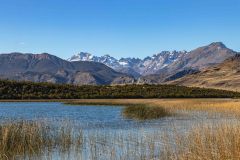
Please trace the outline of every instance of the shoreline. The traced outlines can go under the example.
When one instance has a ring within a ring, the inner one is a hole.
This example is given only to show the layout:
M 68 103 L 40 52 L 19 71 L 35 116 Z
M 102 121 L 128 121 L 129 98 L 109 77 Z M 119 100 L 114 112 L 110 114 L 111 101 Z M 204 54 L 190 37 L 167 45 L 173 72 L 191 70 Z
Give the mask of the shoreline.
M 45 99 L 11 100 L 0 100 L 0 102 L 4 103 L 25 102 L 57 102 L 62 103 L 66 105 L 87 105 L 92 106 L 90 105 L 100 106 L 104 105 L 109 106 L 122 106 L 128 111 L 132 111 L 130 112 L 136 114 L 134 113 L 141 114 L 143 117 L 145 113 L 149 113 L 149 117 L 151 117 L 150 115 L 156 112 L 161 113 L 165 112 L 165 115 L 176 115 L 180 112 L 187 115 L 192 113 L 192 111 L 204 111 L 210 114 L 218 114 L 232 116 L 240 116 L 240 99 L 222 98 L 173 98 L 169 99 L 165 98 L 166 99 Z M 151 113 L 148 112 L 151 111 Z
M 124 98 L 120 99 L 116 98 L 111 98 L 113 99 L 0 99 L 0 102 L 70 102 L 68 101 L 77 102 L 82 102 L 99 101 L 118 101 L 127 100 L 140 101 L 147 100 L 145 101 L 158 100 L 239 100 L 235 98 Z

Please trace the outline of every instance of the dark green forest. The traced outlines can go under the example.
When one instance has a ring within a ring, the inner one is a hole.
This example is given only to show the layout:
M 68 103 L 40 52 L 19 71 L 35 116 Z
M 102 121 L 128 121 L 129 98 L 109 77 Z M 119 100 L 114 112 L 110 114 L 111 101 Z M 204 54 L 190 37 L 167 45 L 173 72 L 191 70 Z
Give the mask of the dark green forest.
M 101 86 L 92 86 L 88 85 L 84 86 L 65 85 L 61 84 L 42 83 L 24 82 L 20 82 L 5 80 L 0 80 L 0 99 L 79 99 L 102 98 L 229 98 L 240 97 L 240 93 L 236 92 L 220 90 L 212 89 L 206 89 L 200 88 L 188 87 L 169 85 L 135 85 Z

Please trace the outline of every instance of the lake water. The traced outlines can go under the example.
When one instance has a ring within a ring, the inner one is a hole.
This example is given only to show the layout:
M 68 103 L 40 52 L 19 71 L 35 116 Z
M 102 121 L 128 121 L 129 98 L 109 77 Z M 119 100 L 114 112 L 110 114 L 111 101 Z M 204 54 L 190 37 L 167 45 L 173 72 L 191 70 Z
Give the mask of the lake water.
M 149 156 L 148 150 L 150 145 L 154 145 L 154 156 L 158 156 L 161 145 L 160 136 L 166 132 L 170 133 L 177 129 L 183 133 L 191 126 L 202 121 L 211 120 L 216 120 L 216 118 L 211 119 L 202 114 L 196 114 L 196 116 L 182 116 L 162 118 L 155 120 L 140 121 L 131 119 L 127 119 L 122 116 L 122 111 L 123 107 L 119 106 L 90 106 L 78 105 L 71 106 L 56 102 L 2 102 L 0 105 L 0 122 L 4 123 L 10 120 L 41 120 L 48 121 L 56 125 L 61 125 L 62 121 L 67 121 L 72 124 L 75 128 L 83 130 L 85 139 L 84 142 L 84 150 L 78 158 L 76 158 L 75 154 L 64 154 L 59 157 L 59 153 L 52 153 L 49 159 L 96 159 L 91 156 L 94 148 L 97 159 L 125 159 L 121 156 L 125 155 L 127 159 L 140 159 L 143 153 L 145 157 Z M 98 140 L 94 147 L 90 144 L 92 139 Z M 115 157 L 112 158 L 113 148 Z M 102 141 L 99 143 L 99 138 Z M 104 146 L 101 145 L 104 141 Z
M 146 121 L 138 121 L 130 119 L 127 119 L 122 116 L 122 111 L 123 107 L 119 106 L 98 106 L 70 105 L 66 105 L 62 103 L 54 102 L 2 102 L 0 105 L 0 121 L 8 121 L 9 119 L 14 120 L 37 120 L 39 119 L 44 120 L 48 120 L 56 122 L 65 120 L 73 122 L 78 125 L 82 128 L 87 129 L 117 129 L 150 128 L 159 127 L 160 124 L 164 126 L 166 122 L 169 122 L 169 119 L 164 119 L 166 118 L 156 120 Z

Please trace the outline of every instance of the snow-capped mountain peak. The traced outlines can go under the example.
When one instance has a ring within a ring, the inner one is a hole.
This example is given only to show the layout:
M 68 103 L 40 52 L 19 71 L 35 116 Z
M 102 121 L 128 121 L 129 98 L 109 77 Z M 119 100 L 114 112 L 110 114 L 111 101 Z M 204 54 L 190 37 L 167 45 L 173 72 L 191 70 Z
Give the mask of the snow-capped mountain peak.
M 173 52 L 167 51 L 163 51 L 150 57 L 149 56 L 143 59 L 135 58 L 125 58 L 117 59 L 113 57 L 108 54 L 101 56 L 93 56 L 92 54 L 84 52 L 81 52 L 75 55 L 68 59 L 68 61 L 90 61 L 99 62 L 104 64 L 116 70 L 117 71 L 133 71 L 139 74 L 145 75 L 149 74 L 153 74 L 157 71 L 166 67 L 176 61 L 187 53 L 186 51 L 171 51 Z
M 72 57 L 66 60 L 70 61 L 93 61 L 93 55 L 89 53 L 85 52 L 79 52 L 81 53 L 77 53 L 77 54 L 72 56 Z

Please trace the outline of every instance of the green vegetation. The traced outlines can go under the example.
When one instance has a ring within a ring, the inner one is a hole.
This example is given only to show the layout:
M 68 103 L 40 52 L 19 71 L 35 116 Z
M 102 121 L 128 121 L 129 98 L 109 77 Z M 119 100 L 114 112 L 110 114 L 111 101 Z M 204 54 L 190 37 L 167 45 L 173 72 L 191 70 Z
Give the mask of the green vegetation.
M 125 107 L 123 111 L 123 116 L 128 117 L 126 118 L 140 119 L 138 120 L 155 119 L 160 118 L 168 116 L 172 116 L 171 115 L 169 111 L 162 107 L 157 106 L 139 105 L 130 105 L 126 107 Z
M 240 97 L 240 93 L 236 92 L 220 90 L 189 87 L 178 86 L 172 85 L 129 85 L 107 86 L 92 86 L 88 85 L 84 86 L 78 86 L 62 84 L 41 83 L 25 82 L 19 82 L 4 80 L 0 80 L 0 99 L 74 99 L 109 98 L 109 99 L 114 98 L 227 98 Z

